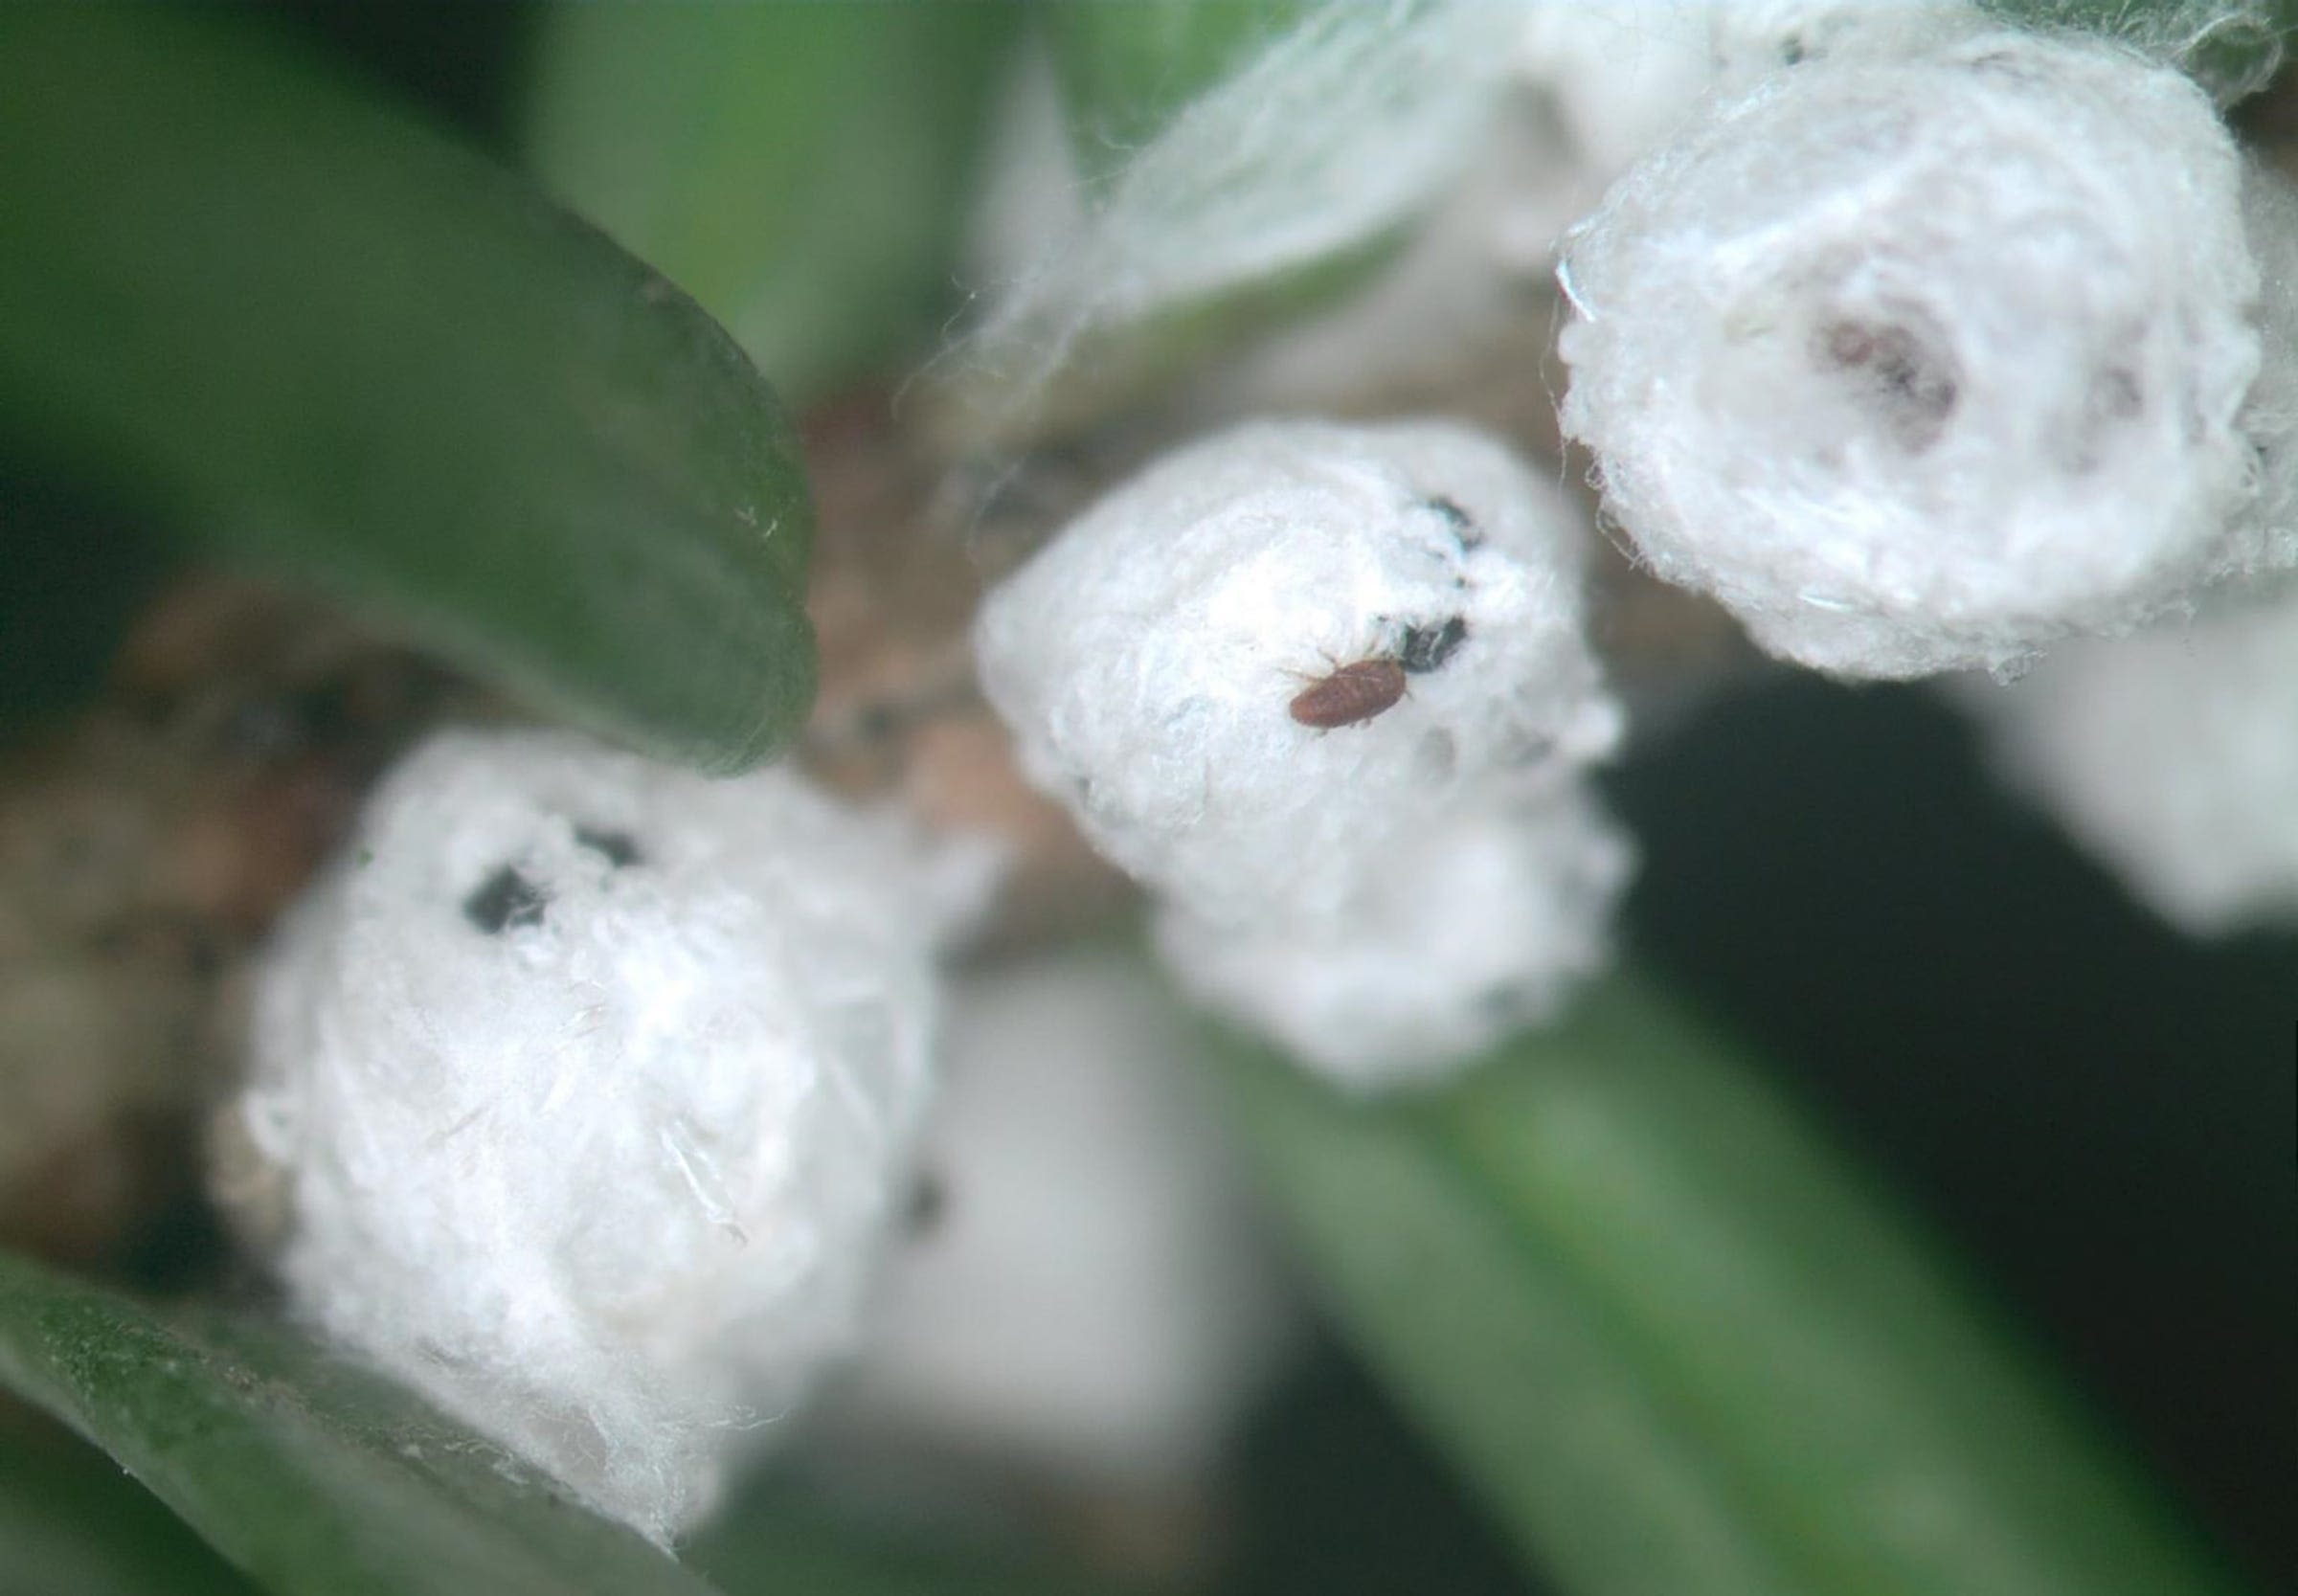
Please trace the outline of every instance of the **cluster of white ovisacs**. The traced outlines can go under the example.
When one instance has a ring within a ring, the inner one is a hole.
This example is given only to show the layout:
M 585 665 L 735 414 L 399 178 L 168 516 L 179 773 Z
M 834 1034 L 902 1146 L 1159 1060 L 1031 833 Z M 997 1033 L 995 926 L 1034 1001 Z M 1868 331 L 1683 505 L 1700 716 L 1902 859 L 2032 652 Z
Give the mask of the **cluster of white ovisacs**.
M 285 924 L 259 975 L 251 1077 L 236 1116 L 288 1214 L 278 1267 L 301 1310 L 611 1514 L 665 1540 L 708 1508 L 752 1420 L 776 1418 L 858 1333 L 864 1285 L 911 1174 L 928 1095 L 947 884 L 902 828 L 841 811 L 782 772 L 712 783 L 556 734 L 444 734 L 384 783 L 345 857 Z M 2016 666 L 2057 640 L 2174 615 L 2207 589 L 2298 564 L 2298 281 L 2287 196 L 2242 168 L 2202 93 L 2116 44 L 1986 31 L 1945 4 L 1886 31 L 1839 4 L 1720 7 L 1702 67 L 1655 20 L 1649 101 L 1564 103 L 1590 159 L 1625 163 L 1705 74 L 1698 109 L 1571 242 L 1568 426 L 1597 449 L 1611 509 L 1661 574 L 1718 595 L 1776 653 L 1848 675 Z M 1185 986 L 1352 1086 L 1441 1076 L 1599 969 L 1633 851 L 1587 787 L 1621 729 L 1584 636 L 1576 512 L 1496 442 L 1452 425 L 1261 422 L 1179 451 L 1112 492 L 988 598 L 976 637 L 983 680 L 1032 774 L 1158 901 L 1157 945 Z M 1276 47 L 1136 162 L 1048 267 L 1022 281 L 991 334 L 1051 345 L 1355 243 L 1403 220 L 1457 170 L 1496 91 L 1480 8 L 1463 3 L 1321 20 Z M 2071 646 L 2001 704 L 2005 757 L 2174 919 L 2204 930 L 2287 915 L 2298 896 L 2298 663 L 2287 598 L 2144 640 Z M 1165 1371 L 1133 1389 L 1091 1379 L 1154 1297 L 1220 1294 L 1205 1209 L 1172 1203 L 1162 1154 L 1123 1140 L 1141 1199 L 1102 1238 L 1155 1230 L 1171 1248 L 1117 1266 L 1078 1328 L 1010 1386 L 1011 1362 L 896 1318 L 863 1386 L 886 1414 L 1012 1434 L 1052 1455 L 1152 1473 L 1198 1454 L 1252 1335 L 1176 1317 L 1130 1367 Z M 912 1258 L 893 1298 L 1018 1302 L 1041 1287 L 1032 1225 L 1067 1210 L 1024 1179 L 1016 1142 L 1045 1126 L 998 1099 L 1086 1086 L 1012 1039 L 1002 999 L 984 999 L 997 1059 L 967 1071 L 940 1149 L 983 1212 Z M 1056 1023 L 1068 999 L 1036 994 L 1029 1025 Z
M 1186 984 L 1215 1004 L 1286 1041 L 1336 1076 L 1366 1087 L 1450 1068 L 1513 1023 L 1544 1012 L 1588 967 L 1629 865 L 1627 846 L 1578 789 L 1589 765 L 1612 750 L 1622 722 L 1585 641 L 1580 523 L 1568 501 L 1490 438 L 1446 423 L 1363 426 L 1271 421 L 1250 424 L 1166 456 L 1087 511 L 985 599 L 975 633 L 980 678 L 1036 783 L 1067 803 L 1093 843 L 1158 894 L 1160 945 Z
M 555 733 L 447 732 L 427 743 L 384 781 L 343 859 L 284 922 L 259 975 L 249 1083 L 237 1108 L 241 1131 L 285 1198 L 287 1228 L 276 1264 L 298 1310 L 487 1433 L 541 1464 L 596 1507 L 665 1540 L 708 1508 L 750 1424 L 779 1417 L 824 1360 L 847 1347 L 891 1191 L 903 1181 L 929 1092 L 937 990 L 934 945 L 950 899 L 933 863 L 901 827 L 841 811 L 782 771 L 716 782 Z

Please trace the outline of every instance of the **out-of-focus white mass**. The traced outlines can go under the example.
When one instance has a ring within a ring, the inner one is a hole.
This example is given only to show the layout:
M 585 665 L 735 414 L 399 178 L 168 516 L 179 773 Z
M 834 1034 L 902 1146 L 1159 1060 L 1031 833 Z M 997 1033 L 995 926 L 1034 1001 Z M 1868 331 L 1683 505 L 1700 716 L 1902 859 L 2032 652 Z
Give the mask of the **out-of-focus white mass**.
M 1771 74 L 1633 169 L 1569 243 L 1562 274 L 1578 314 L 1561 339 L 1572 374 L 1563 420 L 1597 455 L 1608 508 L 1660 576 L 1720 597 L 1772 653 L 1844 676 L 1906 677 L 1960 667 L 2016 668 L 2059 638 L 2129 630 L 2228 578 L 2298 562 L 2298 539 L 2245 515 L 2260 490 L 2246 404 L 2262 367 L 2258 267 L 2243 233 L 2241 160 L 2206 96 L 2177 72 L 2099 39 L 1966 31 L 1910 56 L 1854 48 Z
M 1190 1071 L 1194 1042 L 1184 1013 L 1137 965 L 1110 954 L 1060 955 L 966 978 L 952 990 L 947 1084 L 927 1128 L 914 1220 L 874 1298 L 862 1358 L 825 1405 L 824 1419 L 877 1447 L 907 1443 L 960 1458 L 993 1458 L 1070 1486 L 1157 1490 L 1201 1474 L 1261 1388 L 1286 1337 L 1287 1304 L 1222 1126 Z
M 2298 925 L 2298 591 L 2121 639 L 2089 641 L 2061 649 L 2028 675 L 2007 686 L 1978 680 L 1960 686 L 1957 697 L 1980 718 L 2003 774 L 2119 876 L 2134 895 L 2191 935 L 2216 935 L 2260 927 Z
M 1711 84 L 1715 67 L 1710 33 L 1717 7 L 1695 0 L 1591 0 L 1585 4 L 1536 4 L 1525 7 L 1513 67 L 1519 78 L 1550 100 L 1563 150 L 1600 188 L 1663 139 L 1691 114 Z
M 237 1110 L 247 1139 L 285 1190 L 291 1219 L 276 1266 L 298 1311 L 556 1476 L 595 1506 L 664 1540 L 710 1505 L 731 1455 L 799 1398 L 818 1365 L 849 1346 L 860 1295 L 929 1094 L 941 886 L 904 830 L 843 811 L 781 770 L 716 782 L 553 732 L 444 732 L 412 754 L 376 792 L 345 855 L 287 917 L 259 974 L 251 1075 Z
M 1633 870 L 1634 847 L 1590 794 L 1578 788 L 1449 819 L 1397 849 L 1379 870 L 1351 916 L 1310 925 L 1280 919 L 1240 931 L 1208 926 L 1170 909 L 1158 920 L 1158 946 L 1180 981 L 1213 1008 L 1265 1034 L 1341 1084 L 1361 1090 L 1441 1079 L 1517 1030 L 1552 1019 L 1574 989 L 1611 963 L 1612 911 Z

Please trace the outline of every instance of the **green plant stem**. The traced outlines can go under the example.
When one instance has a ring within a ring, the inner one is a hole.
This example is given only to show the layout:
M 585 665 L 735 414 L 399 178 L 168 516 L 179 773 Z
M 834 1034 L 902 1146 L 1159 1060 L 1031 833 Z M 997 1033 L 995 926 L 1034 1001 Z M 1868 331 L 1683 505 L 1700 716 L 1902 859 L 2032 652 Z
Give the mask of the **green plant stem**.
M 2200 1596 L 2234 1589 L 2229 1578 L 1886 1203 L 1740 1059 L 1646 984 L 1623 978 L 1590 995 L 1563 1028 L 1517 1044 L 1451 1090 L 1389 1105 L 1347 1102 L 1272 1056 L 1247 1052 L 1228 1070 L 1241 1116 L 1347 1328 L 1534 1561 L 1581 1596 Z

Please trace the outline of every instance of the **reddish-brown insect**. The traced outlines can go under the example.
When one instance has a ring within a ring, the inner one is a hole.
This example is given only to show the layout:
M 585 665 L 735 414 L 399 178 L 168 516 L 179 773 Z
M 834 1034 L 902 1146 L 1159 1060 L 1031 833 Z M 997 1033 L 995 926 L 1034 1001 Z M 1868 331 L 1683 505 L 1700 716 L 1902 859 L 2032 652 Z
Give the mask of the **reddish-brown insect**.
M 1386 712 L 1403 698 L 1408 686 L 1406 670 L 1396 659 L 1381 655 L 1341 665 L 1292 697 L 1288 712 L 1297 724 L 1324 731 L 1363 724 Z

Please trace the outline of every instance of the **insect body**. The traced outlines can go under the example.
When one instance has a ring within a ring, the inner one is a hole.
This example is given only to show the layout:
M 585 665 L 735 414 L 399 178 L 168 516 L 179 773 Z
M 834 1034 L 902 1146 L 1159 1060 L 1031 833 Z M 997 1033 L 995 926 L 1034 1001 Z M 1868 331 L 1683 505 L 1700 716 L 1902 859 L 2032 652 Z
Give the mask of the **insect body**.
M 1393 657 L 1380 656 L 1341 665 L 1295 695 L 1288 706 L 1292 720 L 1322 731 L 1367 723 L 1394 706 L 1404 696 L 1408 685 L 1405 669 Z

